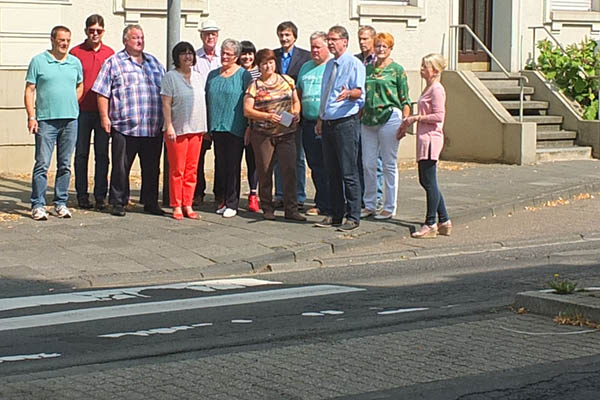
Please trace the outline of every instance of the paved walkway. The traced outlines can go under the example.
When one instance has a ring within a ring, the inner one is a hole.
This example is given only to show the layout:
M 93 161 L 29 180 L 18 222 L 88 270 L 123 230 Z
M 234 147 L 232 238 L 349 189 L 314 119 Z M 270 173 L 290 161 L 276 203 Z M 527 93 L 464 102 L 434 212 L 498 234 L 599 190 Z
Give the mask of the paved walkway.
M 418 182 L 417 172 L 413 165 L 403 165 L 400 172 L 397 217 L 387 221 L 363 220 L 358 231 L 347 235 L 330 229 L 318 229 L 311 225 L 322 217 L 310 217 L 307 223 L 286 222 L 278 211 L 278 221 L 264 221 L 260 215 L 242 210 L 236 218 L 225 219 L 215 214 L 212 202 L 205 203 L 200 209 L 201 221 L 176 221 L 168 217 L 157 217 L 141 213 L 141 207 L 135 205 L 124 219 L 93 211 L 74 210 L 74 219 L 64 220 L 53 217 L 43 223 L 29 219 L 29 182 L 23 177 L 0 176 L 0 281 L 2 288 L 27 287 L 32 281 L 43 282 L 50 287 L 81 287 L 201 279 L 263 271 L 275 263 L 311 260 L 358 247 L 368 247 L 386 240 L 395 240 L 398 247 L 430 246 L 433 241 L 414 241 L 408 234 L 423 221 L 425 210 L 425 195 Z M 515 166 L 494 164 L 442 163 L 439 173 L 439 180 L 451 218 L 456 226 L 481 218 L 541 205 L 545 202 L 578 194 L 600 191 L 600 162 L 591 160 L 549 163 L 527 166 Z

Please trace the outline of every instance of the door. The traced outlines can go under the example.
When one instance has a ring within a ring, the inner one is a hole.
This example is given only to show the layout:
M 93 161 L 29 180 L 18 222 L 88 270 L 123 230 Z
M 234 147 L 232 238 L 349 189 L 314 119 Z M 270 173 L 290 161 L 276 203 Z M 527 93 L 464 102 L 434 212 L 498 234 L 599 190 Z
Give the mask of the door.
M 468 25 L 484 44 L 487 48 L 491 50 L 492 4 L 492 0 L 460 0 L 459 7 L 459 23 Z M 459 39 L 459 63 L 485 63 L 489 66 L 489 58 L 487 54 L 465 29 L 461 29 Z

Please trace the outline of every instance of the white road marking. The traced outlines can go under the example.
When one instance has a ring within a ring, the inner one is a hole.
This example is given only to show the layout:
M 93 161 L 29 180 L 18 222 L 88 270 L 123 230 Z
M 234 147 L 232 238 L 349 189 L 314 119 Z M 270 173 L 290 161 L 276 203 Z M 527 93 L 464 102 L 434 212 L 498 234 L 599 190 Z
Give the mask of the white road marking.
M 401 309 L 393 310 L 383 311 L 376 313 L 379 315 L 388 315 L 392 314 L 403 313 L 421 311 L 429 310 L 429 308 L 409 308 L 405 309 Z
M 310 286 L 278 289 L 204 297 L 152 302 L 73 310 L 0 319 L 0 331 L 4 331 L 90 321 L 131 316 L 162 313 L 236 305 L 329 295 L 357 292 L 367 290 L 362 288 L 333 285 L 315 285 Z
M 0 311 L 2 311 L 47 305 L 53 305 L 73 303 L 81 303 L 105 301 L 130 299 L 135 298 L 146 298 L 151 297 L 140 292 L 150 290 L 159 290 L 172 289 L 181 290 L 185 289 L 206 292 L 211 292 L 222 290 L 241 289 L 247 287 L 252 287 L 264 285 L 280 285 L 281 282 L 262 280 L 250 278 L 241 278 L 239 279 L 229 279 L 211 280 L 152 286 L 124 288 L 120 288 L 69 293 L 44 295 L 12 298 L 0 298 Z
M 324 314 L 317 312 L 305 312 L 300 315 L 305 316 L 312 317 L 315 316 L 324 316 Z
M 36 360 L 61 357 L 61 353 L 37 353 L 39 354 L 24 355 L 6 356 L 0 357 L 0 363 L 6 362 L 10 362 L 30 360 Z
M 126 332 L 114 333 L 108 334 L 98 335 L 98 337 L 105 338 L 118 338 L 126 336 L 140 336 L 145 337 L 156 334 L 171 334 L 179 331 L 183 331 L 193 329 L 197 327 L 212 326 L 212 323 L 200 323 L 189 325 L 177 326 L 166 328 L 156 328 L 145 330 Z
M 333 310 L 324 310 L 319 312 L 323 313 L 321 314 L 330 315 L 340 315 L 345 313 L 343 311 Z
M 251 323 L 253 322 L 252 320 L 244 319 L 235 319 L 230 321 L 232 322 L 230 323 L 234 323 L 243 324 Z

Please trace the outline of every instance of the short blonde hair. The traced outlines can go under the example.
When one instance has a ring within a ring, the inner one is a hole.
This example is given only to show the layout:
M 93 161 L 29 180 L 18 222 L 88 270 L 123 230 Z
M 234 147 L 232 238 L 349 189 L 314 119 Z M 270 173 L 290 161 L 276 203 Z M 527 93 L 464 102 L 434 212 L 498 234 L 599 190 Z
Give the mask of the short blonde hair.
M 441 73 L 446 67 L 446 61 L 444 57 L 440 54 L 436 53 L 432 53 L 423 57 L 422 61 L 426 66 L 430 66 L 435 70 Z
M 382 42 L 390 48 L 394 48 L 394 39 L 392 35 L 388 33 L 384 32 L 378 34 L 377 33 L 375 42 Z

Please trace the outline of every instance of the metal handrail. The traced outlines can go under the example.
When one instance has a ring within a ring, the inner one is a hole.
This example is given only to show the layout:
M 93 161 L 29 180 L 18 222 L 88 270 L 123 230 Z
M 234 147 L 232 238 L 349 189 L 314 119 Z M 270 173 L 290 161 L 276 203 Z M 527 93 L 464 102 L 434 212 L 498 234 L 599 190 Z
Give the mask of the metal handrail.
M 518 79 L 520 88 L 519 109 L 519 122 L 523 122 L 523 112 L 524 90 L 524 82 L 528 82 L 528 79 L 524 76 L 519 76 L 511 75 L 502 64 L 485 45 L 477 35 L 472 30 L 467 24 L 459 24 L 457 25 L 451 25 L 450 28 L 452 34 L 450 36 L 452 40 L 450 46 L 450 54 L 452 57 L 450 61 L 450 69 L 455 70 L 457 69 L 458 55 L 458 34 L 460 29 L 463 29 L 468 32 L 471 36 L 487 54 L 498 66 L 505 75 L 510 80 Z
M 563 54 L 568 56 L 565 48 L 551 32 L 546 26 L 531 26 L 528 28 L 533 30 L 533 38 L 532 47 L 533 45 L 532 53 L 533 65 L 536 66 L 536 59 L 535 55 L 536 45 L 536 31 L 539 29 L 543 29 L 547 34 L 557 45 L 561 50 Z M 580 72 L 582 72 L 584 76 L 588 79 L 591 77 L 589 75 L 580 65 L 578 68 Z

